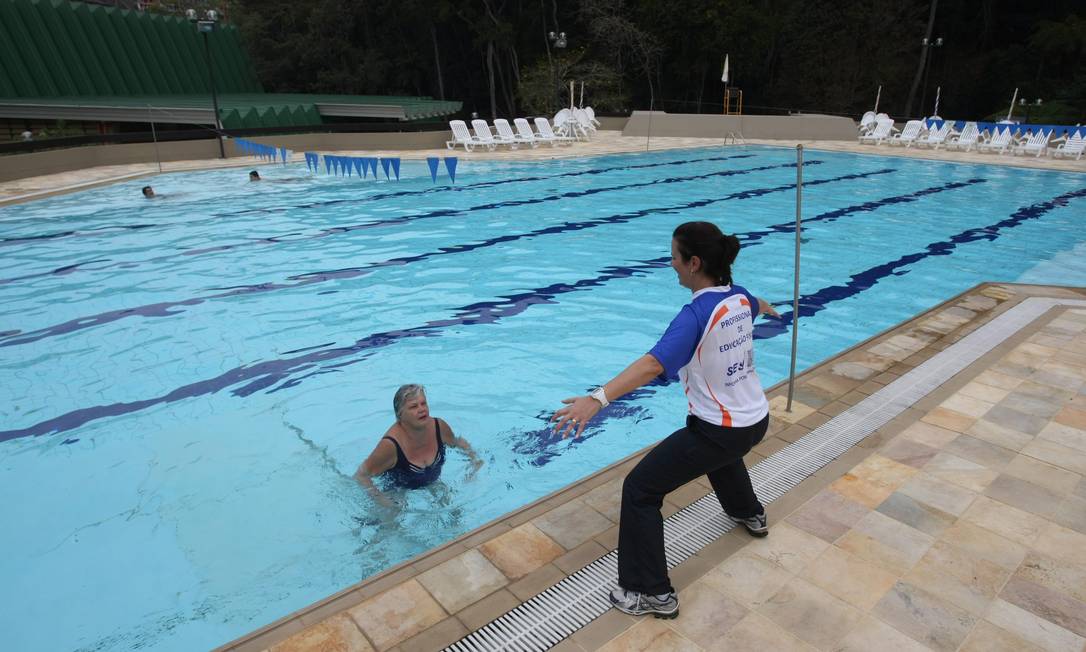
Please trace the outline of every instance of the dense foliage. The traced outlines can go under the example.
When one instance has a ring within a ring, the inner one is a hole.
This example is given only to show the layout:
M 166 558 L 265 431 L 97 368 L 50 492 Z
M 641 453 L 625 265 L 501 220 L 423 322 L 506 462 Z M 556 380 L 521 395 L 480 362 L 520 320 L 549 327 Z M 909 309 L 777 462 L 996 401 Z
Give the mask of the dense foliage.
M 464 101 L 465 110 L 488 118 L 550 112 L 568 103 L 568 81 L 585 81 L 585 101 L 604 113 L 622 113 L 651 106 L 671 112 L 720 112 L 722 99 L 721 71 L 725 52 L 730 55 L 731 84 L 743 90 L 747 113 L 819 112 L 858 115 L 873 106 L 877 87 L 883 87 L 879 108 L 898 118 L 931 114 L 936 86 L 942 86 L 939 114 L 947 117 L 975 119 L 1004 114 L 1015 86 L 1029 102 L 1042 97 L 1043 105 L 1028 108 L 1034 121 L 1086 123 L 1086 14 L 1079 0 L 1050 0 L 1028 3 L 1006 0 L 839 0 L 834 2 L 802 0 L 388 0 L 230 0 L 224 8 L 240 27 L 265 88 L 270 91 L 421 95 Z M 548 33 L 565 32 L 569 45 L 558 49 Z M 924 38 L 944 40 L 940 47 L 923 47 Z

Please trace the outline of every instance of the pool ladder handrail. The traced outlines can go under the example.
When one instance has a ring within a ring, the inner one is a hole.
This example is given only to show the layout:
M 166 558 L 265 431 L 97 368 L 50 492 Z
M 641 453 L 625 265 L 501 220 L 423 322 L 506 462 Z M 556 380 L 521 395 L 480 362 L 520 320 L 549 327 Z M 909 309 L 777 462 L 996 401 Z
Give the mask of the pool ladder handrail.
M 728 139 L 731 138 L 731 144 L 746 144 L 742 133 L 737 131 L 729 132 L 725 137 L 725 144 L 728 144 Z

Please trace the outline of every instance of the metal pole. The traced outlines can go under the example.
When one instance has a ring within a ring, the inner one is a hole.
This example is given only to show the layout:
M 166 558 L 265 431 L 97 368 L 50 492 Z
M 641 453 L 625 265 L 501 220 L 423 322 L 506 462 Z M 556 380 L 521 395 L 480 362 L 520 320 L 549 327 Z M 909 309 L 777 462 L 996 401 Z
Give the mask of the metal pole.
M 220 157 L 225 160 L 226 157 L 223 143 L 221 125 L 219 117 L 219 110 L 215 85 L 207 32 L 202 31 L 203 36 L 207 66 L 213 104 L 214 116 L 214 125 L 218 141 L 220 152 Z
M 797 148 L 796 212 L 795 233 L 794 286 L 794 293 L 792 319 L 791 361 L 790 366 L 786 411 L 791 412 L 796 368 L 796 356 L 798 336 L 799 308 L 800 290 L 799 286 L 800 272 L 801 218 L 802 175 L 803 157 L 803 147 L 800 143 Z
M 650 148 L 651 130 L 652 118 L 654 110 L 654 98 L 650 96 L 650 113 L 648 121 L 648 127 L 646 137 L 646 147 L 645 145 L 646 153 Z
M 151 109 L 151 105 L 147 105 L 152 132 L 157 164 L 159 172 L 162 173 L 162 168 L 160 155 L 157 141 L 157 137 L 153 115 Z

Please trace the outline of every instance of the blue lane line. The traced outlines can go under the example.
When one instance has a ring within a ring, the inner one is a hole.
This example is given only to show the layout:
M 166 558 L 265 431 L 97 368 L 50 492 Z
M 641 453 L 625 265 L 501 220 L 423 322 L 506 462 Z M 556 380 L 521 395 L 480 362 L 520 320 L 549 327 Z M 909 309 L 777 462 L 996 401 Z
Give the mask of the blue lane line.
M 404 197 L 447 192 L 460 192 L 514 183 L 523 183 L 587 175 L 603 174 L 607 172 L 722 161 L 755 157 L 754 153 L 733 155 L 619 166 L 588 170 L 575 171 L 545 176 L 521 177 L 454 186 L 438 186 L 421 190 L 387 192 L 360 198 L 332 200 L 282 207 L 250 209 L 212 214 L 210 218 L 217 218 L 255 213 L 283 212 L 296 209 L 308 209 L 340 204 L 365 203 L 391 198 Z M 158 226 L 176 226 L 176 223 L 160 224 L 153 224 L 133 225 L 107 225 L 93 229 L 56 232 L 44 234 L 6 238 L 0 238 L 0 246 L 35 242 L 74 236 L 87 236 L 98 235 L 97 231 L 122 230 L 138 230 Z
M 45 338 L 63 335 L 133 317 L 163 317 L 181 314 L 184 308 L 202 304 L 207 301 L 245 295 L 246 296 L 322 283 L 333 280 L 345 280 L 366 274 L 375 268 L 404 265 L 440 255 L 453 255 L 522 239 L 589 229 L 607 224 L 620 223 L 658 213 L 697 207 L 734 199 L 743 199 L 791 189 L 792 185 L 736 192 L 721 198 L 702 200 L 682 205 L 656 209 L 648 209 L 580 222 L 570 222 L 529 232 L 496 237 L 479 243 L 454 245 L 415 256 L 398 258 L 345 269 L 306 273 L 288 277 L 288 283 L 267 282 L 258 284 L 218 288 L 219 293 L 177 301 L 156 303 L 109 311 L 90 316 L 82 317 L 34 331 L 7 331 L 0 335 L 0 347 L 29 344 Z M 889 173 L 894 170 L 882 170 L 807 182 L 808 186 Z M 729 174 L 747 173 L 730 170 Z
M 346 347 L 307 351 L 304 355 L 261 362 L 251 366 L 235 368 L 217 377 L 183 386 L 159 397 L 139 401 L 81 408 L 25 428 L 0 432 L 0 441 L 30 436 L 38 436 L 70 430 L 97 419 L 131 413 L 156 405 L 219 392 L 242 383 L 246 384 L 231 391 L 233 395 L 243 397 L 284 382 L 270 391 L 277 391 L 295 386 L 307 377 L 332 372 L 367 359 L 381 349 L 404 339 L 439 336 L 449 327 L 496 323 L 503 318 L 518 315 L 534 305 L 554 303 L 558 295 L 601 286 L 613 280 L 644 275 L 669 266 L 669 258 L 662 257 L 626 266 L 605 268 L 600 275 L 570 283 L 560 283 L 491 301 L 477 303 L 457 309 L 452 318 L 428 322 L 420 326 L 372 334 Z M 954 236 L 947 242 L 930 244 L 924 252 L 898 259 L 914 262 L 933 255 L 947 255 L 958 243 L 999 237 L 1001 230 L 1015 227 L 1028 219 L 1037 219 L 1054 208 L 1067 205 L 1070 199 L 1086 195 L 1086 188 L 1019 210 L 1009 218 L 989 227 L 971 229 Z M 762 323 L 755 327 L 756 338 L 762 339 L 780 334 L 766 328 L 774 324 Z M 824 290 L 809 296 L 832 301 L 847 295 L 826 294 Z M 837 219 L 840 210 L 822 214 L 806 221 Z M 873 285 L 867 271 L 855 276 L 865 278 L 870 285 L 853 287 L 855 294 Z M 896 272 L 896 267 L 887 270 L 887 264 L 874 267 L 884 275 Z M 925 189 L 911 196 L 931 195 L 934 189 Z M 899 203 L 898 197 L 884 199 L 884 205 Z M 801 301 L 806 306 L 814 305 L 808 297 Z M 861 206 L 871 206 L 871 201 L 853 208 L 859 211 Z
M 117 261 L 103 266 L 91 268 L 86 267 L 99 260 L 67 265 L 59 269 L 0 280 L 0 285 L 54 275 L 70 274 L 75 271 L 100 271 L 119 267 L 127 269 L 146 263 L 161 263 L 181 257 L 190 257 L 252 247 L 311 241 L 358 231 L 400 225 L 426 219 L 467 215 L 479 211 L 502 209 L 582 197 L 608 192 L 615 192 L 663 184 L 677 183 L 744 174 L 789 167 L 795 167 L 795 163 L 788 163 L 719 171 L 698 175 L 657 179 L 651 181 L 573 191 L 536 198 L 495 202 L 459 209 L 439 209 L 426 212 L 344 226 L 331 227 L 303 237 L 296 233 L 254 238 L 239 243 L 187 249 L 143 261 Z M 822 165 L 821 159 L 804 162 L 804 165 Z M 338 200 L 342 202 L 353 202 L 359 200 Z

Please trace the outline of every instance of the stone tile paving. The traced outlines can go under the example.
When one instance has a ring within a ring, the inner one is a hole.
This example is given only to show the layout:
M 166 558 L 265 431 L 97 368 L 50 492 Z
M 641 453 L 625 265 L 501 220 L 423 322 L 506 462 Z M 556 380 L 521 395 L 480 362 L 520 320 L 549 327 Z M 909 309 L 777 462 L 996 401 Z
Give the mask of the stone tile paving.
M 557 646 L 565 650 L 716 650 L 758 647 L 788 650 L 864 650 L 889 645 L 904 650 L 1086 650 L 1086 422 L 1086 310 L 1057 309 L 955 377 L 917 405 L 769 506 L 771 535 L 759 541 L 734 530 L 674 570 L 673 580 L 680 591 L 681 615 L 673 621 L 629 617 L 611 610 Z M 506 518 L 506 527 L 491 526 L 431 554 L 404 565 L 347 592 L 354 604 L 332 612 L 320 604 L 238 643 L 236 649 L 309 650 L 431 650 L 446 646 L 613 548 L 621 478 L 639 455 Z M 747 462 L 769 455 L 830 417 L 824 411 L 852 392 L 870 393 L 904 373 L 929 350 L 939 350 L 1030 293 L 1081 298 L 1083 293 L 1030 286 L 983 286 L 805 373 L 799 380 L 809 396 L 829 396 L 821 408 L 794 401 L 792 413 L 785 412 L 780 387 L 770 392 L 774 419 L 770 434 Z M 707 483 L 697 481 L 669 496 L 664 513 L 672 513 L 708 492 Z M 323 613 L 317 622 L 306 613 Z M 351 599 L 340 595 L 330 605 Z

